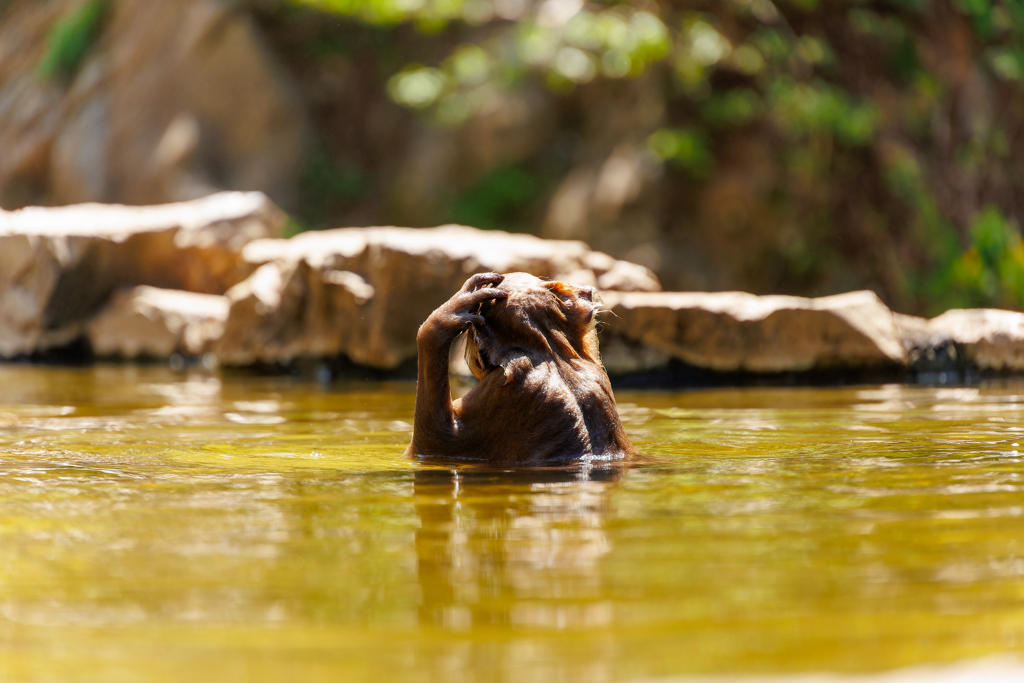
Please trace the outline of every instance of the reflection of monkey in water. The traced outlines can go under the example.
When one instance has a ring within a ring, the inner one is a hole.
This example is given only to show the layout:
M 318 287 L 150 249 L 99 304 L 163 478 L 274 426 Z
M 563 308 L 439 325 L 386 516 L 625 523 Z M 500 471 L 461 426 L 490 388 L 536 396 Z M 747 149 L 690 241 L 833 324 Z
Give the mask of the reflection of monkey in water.
M 472 276 L 458 293 L 431 314 L 418 331 L 418 378 L 413 439 L 406 453 L 410 455 L 483 461 L 500 465 L 550 465 L 585 460 L 616 460 L 636 455 L 618 417 L 608 377 L 600 361 L 595 324 L 599 306 L 594 300 L 595 289 L 542 280 L 525 273 L 486 273 Z M 466 360 L 479 383 L 462 398 L 452 402 L 448 378 L 449 347 L 459 334 L 468 329 Z
M 528 627 L 585 627 L 608 626 L 612 615 L 602 592 L 600 559 L 612 548 L 605 527 L 614 510 L 612 504 L 615 484 L 623 474 L 623 465 L 597 468 L 541 468 L 508 470 L 489 468 L 426 469 L 414 472 L 414 502 L 419 522 L 415 535 L 418 580 L 421 591 L 420 616 L 421 624 L 456 629 L 501 624 Z M 481 652 L 493 667 L 494 650 L 488 648 Z

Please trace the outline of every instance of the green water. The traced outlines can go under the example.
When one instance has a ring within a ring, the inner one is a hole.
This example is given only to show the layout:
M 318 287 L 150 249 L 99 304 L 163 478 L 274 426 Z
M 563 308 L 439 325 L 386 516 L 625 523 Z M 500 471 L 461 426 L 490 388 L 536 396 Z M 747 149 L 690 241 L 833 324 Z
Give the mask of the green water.
M 656 463 L 617 473 L 451 471 L 412 464 L 403 457 L 413 411 L 413 385 L 402 383 L 328 387 L 279 379 L 174 373 L 160 368 L 100 367 L 80 370 L 0 365 L 0 681 L 134 682 L 227 681 L 618 681 L 683 674 L 875 670 L 1021 650 L 1024 645 L 1024 486 L 1024 384 L 962 389 L 882 387 L 714 391 L 685 393 L 619 393 L 627 432 Z

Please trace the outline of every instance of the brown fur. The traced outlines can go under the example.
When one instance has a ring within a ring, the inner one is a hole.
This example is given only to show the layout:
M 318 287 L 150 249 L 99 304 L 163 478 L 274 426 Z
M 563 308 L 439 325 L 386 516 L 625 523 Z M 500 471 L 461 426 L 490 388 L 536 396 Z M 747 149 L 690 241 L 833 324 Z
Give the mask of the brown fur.
M 619 420 L 609 379 L 600 361 L 595 321 L 598 308 L 592 287 L 577 287 L 561 282 L 547 282 L 525 273 L 473 275 L 458 293 L 429 316 L 417 333 L 418 378 L 413 439 L 406 453 L 415 456 L 473 460 L 498 465 L 550 465 L 586 460 L 616 460 L 637 455 Z M 466 358 L 479 383 L 462 398 L 452 401 L 448 379 L 448 359 L 451 344 L 463 330 L 468 330 Z

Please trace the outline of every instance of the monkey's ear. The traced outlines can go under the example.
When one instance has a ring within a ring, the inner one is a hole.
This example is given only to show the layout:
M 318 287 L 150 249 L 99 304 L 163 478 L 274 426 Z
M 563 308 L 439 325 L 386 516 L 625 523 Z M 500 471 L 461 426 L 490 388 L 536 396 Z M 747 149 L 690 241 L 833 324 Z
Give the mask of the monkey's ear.
M 570 303 L 574 301 L 576 297 L 576 288 L 569 284 L 558 281 L 551 281 L 543 283 L 543 286 L 551 291 L 556 295 L 559 306 L 563 309 L 569 307 Z
M 543 283 L 544 287 L 552 291 L 561 297 L 572 298 L 575 294 L 575 287 L 566 283 L 558 281 L 551 281 Z

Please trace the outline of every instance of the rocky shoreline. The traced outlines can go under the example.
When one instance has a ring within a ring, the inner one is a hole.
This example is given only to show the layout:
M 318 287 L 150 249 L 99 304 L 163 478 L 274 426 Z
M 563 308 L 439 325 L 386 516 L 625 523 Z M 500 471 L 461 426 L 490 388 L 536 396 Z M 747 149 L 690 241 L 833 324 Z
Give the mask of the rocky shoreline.
M 7 360 L 202 360 L 208 366 L 289 370 L 317 367 L 319 375 L 401 376 L 415 366 L 415 333 L 421 321 L 476 271 L 519 272 L 598 287 L 609 312 L 602 316 L 602 353 L 609 372 L 623 386 L 646 386 L 873 381 L 960 383 L 986 376 L 1024 374 L 1024 313 L 998 310 L 952 310 L 931 320 L 893 313 L 873 292 L 863 291 L 818 298 L 754 295 L 738 292 L 664 292 L 651 270 L 590 249 L 585 243 L 455 226 L 424 229 L 390 227 L 337 229 L 281 238 L 287 217 L 261 193 L 221 193 L 192 201 L 144 208 L 97 204 L 0 212 L 0 358 Z M 453 372 L 465 372 L 456 357 Z

